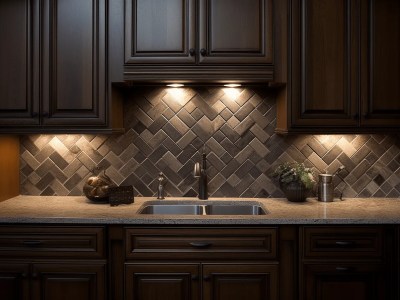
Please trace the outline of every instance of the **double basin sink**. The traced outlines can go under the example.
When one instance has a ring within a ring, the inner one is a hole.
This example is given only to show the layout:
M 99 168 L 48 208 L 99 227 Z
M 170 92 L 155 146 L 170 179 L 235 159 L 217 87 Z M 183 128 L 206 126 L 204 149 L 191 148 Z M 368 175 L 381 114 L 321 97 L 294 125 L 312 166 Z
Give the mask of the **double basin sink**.
M 249 201 L 248 203 L 240 202 L 240 204 L 235 201 L 215 201 L 207 203 L 197 203 L 181 201 L 176 201 L 171 203 L 169 201 L 163 201 L 147 202 L 139 209 L 138 214 L 155 215 L 217 215 L 266 215 L 267 211 L 261 207 L 260 203 L 253 201 Z

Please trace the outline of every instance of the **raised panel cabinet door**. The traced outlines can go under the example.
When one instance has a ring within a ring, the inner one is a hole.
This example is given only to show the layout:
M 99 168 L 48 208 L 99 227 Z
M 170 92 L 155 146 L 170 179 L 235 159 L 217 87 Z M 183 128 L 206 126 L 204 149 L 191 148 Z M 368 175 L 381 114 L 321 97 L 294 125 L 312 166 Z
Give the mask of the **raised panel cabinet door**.
M 32 296 L 31 300 L 62 300 L 66 299 L 81 300 L 102 300 L 106 299 L 106 267 L 105 263 L 79 263 L 67 262 L 63 263 L 38 263 L 33 265 L 31 276 Z
M 0 40 L 1 40 L 0 53 L 0 125 L 11 125 L 15 126 L 39 124 L 38 112 L 39 108 L 37 94 L 37 88 L 35 88 L 35 80 L 38 70 L 35 65 L 37 53 L 37 44 L 35 40 L 38 22 L 38 0 L 2 0 L 0 3 Z
M 125 264 L 125 300 L 200 300 L 199 264 Z
M 65 126 L 106 125 L 106 117 L 107 98 L 106 53 L 106 8 L 107 0 L 44 0 L 42 4 L 42 24 L 41 33 L 43 38 L 41 44 L 42 78 L 42 99 L 43 103 L 42 120 L 44 125 Z
M 256 264 L 203 264 L 203 300 L 241 300 L 245 299 L 258 300 L 278 300 L 278 265 Z
M 29 300 L 29 264 L 11 263 L 10 262 L 6 263 L 0 262 L 0 298 L 3 300 Z
M 304 278 L 303 294 L 301 299 L 308 300 L 385 300 L 384 276 L 383 269 L 379 264 L 364 263 L 355 264 L 353 263 L 321 264 L 307 264 L 303 266 Z
M 361 0 L 362 24 L 361 31 L 362 35 L 361 70 L 362 107 L 361 124 L 364 126 L 400 126 L 400 87 L 399 83 L 400 75 L 400 1 L 396 0 Z
M 273 64 L 272 29 L 272 0 L 204 0 L 200 1 L 199 26 L 200 41 L 199 46 L 199 62 L 206 64 Z
M 196 37 L 195 26 L 196 22 L 195 11 L 195 0 L 125 0 L 125 64 L 194 64 L 196 59 L 195 42 Z
M 291 122 L 293 126 L 305 126 L 322 128 L 327 127 L 339 128 L 343 126 L 358 126 L 358 97 L 357 93 L 358 75 L 359 24 L 357 1 L 349 0 L 292 0 L 291 41 L 292 45 L 289 62 L 291 77 L 289 81 L 289 90 L 291 101 Z

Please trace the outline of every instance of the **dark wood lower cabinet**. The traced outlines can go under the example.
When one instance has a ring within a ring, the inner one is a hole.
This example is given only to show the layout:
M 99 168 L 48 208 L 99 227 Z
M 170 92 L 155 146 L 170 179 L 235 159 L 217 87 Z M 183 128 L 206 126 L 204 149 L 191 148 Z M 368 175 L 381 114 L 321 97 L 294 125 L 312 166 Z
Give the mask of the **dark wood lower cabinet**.
M 126 264 L 125 269 L 125 277 L 126 291 L 125 300 L 135 300 L 196 300 L 200 299 L 200 289 L 199 264 Z
M 284 225 L 273 227 L 206 227 L 155 227 L 110 225 L 106 226 L 9 226 L 0 226 L 0 300 L 208 300 L 399 300 L 398 291 L 400 267 L 400 227 L 392 225 L 323 225 Z
M 125 267 L 126 300 L 197 300 L 201 299 L 206 300 L 239 300 L 243 299 L 260 300 L 278 300 L 278 266 L 266 264 L 194 264 L 138 264 L 128 263 Z
M 8 262 L 8 263 L 0 263 L 0 298 L 3 300 L 29 300 L 29 281 L 28 277 L 29 271 L 29 264 Z
M 105 263 L 98 263 L 92 264 L 88 263 L 54 262 L 49 263 L 45 262 L 41 263 L 22 263 L 14 262 L 0 263 L 0 300 L 62 300 L 66 299 L 79 300 L 106 300 L 106 280 Z
M 354 264 L 344 263 L 345 264 L 338 263 L 336 264 L 306 264 L 303 266 L 304 270 L 304 291 L 302 299 L 307 300 L 380 300 L 389 299 L 385 292 L 385 278 L 383 266 L 379 264 L 363 263 Z
M 267 300 L 278 299 L 278 265 L 260 264 L 255 265 L 251 264 L 203 264 L 203 300 L 240 300 L 244 299 L 259 300 Z
M 105 300 L 105 289 L 106 285 L 105 274 L 105 264 L 75 264 L 67 262 L 65 263 L 41 263 L 33 265 L 31 274 L 32 300 L 62 300 L 66 299 L 79 300 Z

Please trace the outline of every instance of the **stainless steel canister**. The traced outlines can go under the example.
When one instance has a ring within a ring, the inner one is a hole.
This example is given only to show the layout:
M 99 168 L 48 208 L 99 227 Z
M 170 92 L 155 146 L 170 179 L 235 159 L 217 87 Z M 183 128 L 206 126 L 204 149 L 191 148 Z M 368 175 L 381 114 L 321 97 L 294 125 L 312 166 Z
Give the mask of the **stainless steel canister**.
M 334 190 L 333 175 L 331 174 L 319 174 L 318 191 L 318 201 L 327 202 L 332 202 L 334 198 Z

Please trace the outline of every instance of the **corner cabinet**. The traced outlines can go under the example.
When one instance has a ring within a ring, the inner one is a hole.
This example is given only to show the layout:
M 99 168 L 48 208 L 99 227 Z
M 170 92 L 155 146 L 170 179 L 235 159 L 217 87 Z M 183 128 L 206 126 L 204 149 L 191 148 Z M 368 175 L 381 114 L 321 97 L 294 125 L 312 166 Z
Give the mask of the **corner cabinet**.
M 202 1 L 190 0 L 173 0 L 169 1 L 155 0 L 125 0 L 125 79 L 136 81 L 165 81 L 176 80 L 184 82 L 191 81 L 222 81 L 227 80 L 254 81 L 273 80 L 272 24 L 272 0 L 249 0 L 245 1 L 235 0 L 206 0 Z
M 287 77 L 281 79 L 288 84 L 278 102 L 278 133 L 287 131 L 316 133 L 327 132 L 372 132 L 400 128 L 400 87 L 397 83 L 400 77 L 400 2 L 392 0 L 363 0 L 357 1 L 345 0 L 341 1 L 331 0 L 291 0 L 285 10 L 290 12 L 286 31 L 282 31 L 281 37 L 288 32 L 287 51 Z M 288 21 L 282 18 L 281 22 Z
M 0 76 L 1 80 L 0 89 L 1 98 L 0 105 L 0 128 L 8 132 L 50 131 L 87 130 L 107 127 L 109 123 L 109 107 L 107 64 L 107 0 L 30 0 L 18 1 L 6 0 L 0 2 L 0 39 L 4 42 L 0 51 L 1 67 Z

